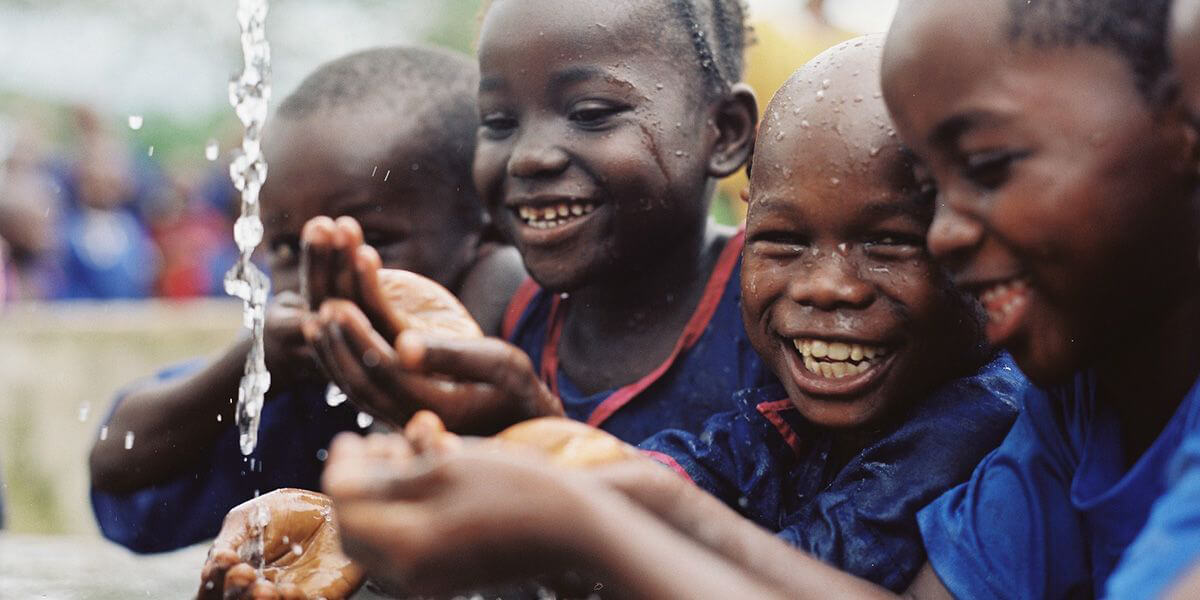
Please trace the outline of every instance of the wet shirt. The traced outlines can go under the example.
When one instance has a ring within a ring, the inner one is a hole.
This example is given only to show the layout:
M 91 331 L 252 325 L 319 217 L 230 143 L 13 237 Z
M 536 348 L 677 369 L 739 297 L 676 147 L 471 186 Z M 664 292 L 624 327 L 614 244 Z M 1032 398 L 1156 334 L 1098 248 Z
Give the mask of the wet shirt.
M 946 493 L 918 515 L 932 566 L 951 592 L 963 598 L 1158 598 L 1200 555 L 1200 382 L 1189 391 L 1160 435 L 1132 467 L 1126 469 L 1119 422 L 1114 412 L 1096 402 L 1094 377 L 1079 373 L 1071 384 L 1046 390 L 1030 387 L 1024 402 L 1026 409 L 1002 444 L 979 465 L 969 481 Z
M 974 375 L 950 382 L 912 408 L 901 423 L 879 433 L 872 443 L 840 467 L 830 458 L 831 440 L 829 433 L 805 421 L 779 385 L 739 392 L 736 396 L 737 410 L 712 417 L 699 436 L 681 432 L 664 432 L 644 442 L 640 448 L 683 474 L 747 518 L 776 533 L 783 540 L 836 567 L 896 591 L 904 590 L 926 560 L 915 514 L 929 502 L 969 477 L 975 465 L 1001 442 L 1019 412 L 1018 403 L 1027 383 L 1008 356 L 1001 355 Z
M 241 503 L 278 488 L 293 487 L 318 490 L 325 449 L 337 433 L 356 429 L 357 412 L 348 402 L 332 408 L 325 401 L 324 386 L 296 391 L 269 392 L 263 408 L 256 450 L 247 458 L 240 451 L 237 426 L 230 423 L 206 457 L 167 481 L 126 494 L 111 494 L 92 488 L 91 493 L 92 507 L 101 531 L 105 537 L 136 552 L 158 552 L 176 549 L 214 537 L 219 531 L 227 511 Z M 184 377 L 199 369 L 203 363 L 192 362 L 159 372 L 153 379 L 163 381 Z M 123 436 L 125 432 L 107 431 L 108 436 Z
M 775 379 L 750 345 L 742 322 L 740 300 L 740 257 L 744 234 L 740 232 L 728 241 L 707 284 L 703 297 L 677 342 L 671 356 L 641 379 L 626 386 L 589 395 L 582 393 L 558 367 L 557 341 L 569 300 L 543 290 L 528 280 L 515 295 L 504 324 L 504 337 L 527 353 L 539 370 L 542 378 L 561 399 L 567 416 L 600 428 L 627 442 L 635 444 L 664 429 L 677 429 L 699 432 L 708 416 L 731 409 L 730 397 L 739 389 L 766 385 Z

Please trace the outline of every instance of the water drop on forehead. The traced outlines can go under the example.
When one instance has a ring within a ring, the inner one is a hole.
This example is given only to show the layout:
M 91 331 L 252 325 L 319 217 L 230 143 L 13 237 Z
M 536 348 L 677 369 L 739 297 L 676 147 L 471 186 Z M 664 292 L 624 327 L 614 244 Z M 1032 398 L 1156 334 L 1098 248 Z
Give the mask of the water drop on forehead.
M 825 97 L 825 93 L 824 90 L 818 90 L 816 93 L 816 101 L 819 102 L 823 101 Z
M 829 88 L 831 84 L 831 80 L 829 79 L 824 79 L 821 83 L 821 85 L 823 89 L 827 89 Z

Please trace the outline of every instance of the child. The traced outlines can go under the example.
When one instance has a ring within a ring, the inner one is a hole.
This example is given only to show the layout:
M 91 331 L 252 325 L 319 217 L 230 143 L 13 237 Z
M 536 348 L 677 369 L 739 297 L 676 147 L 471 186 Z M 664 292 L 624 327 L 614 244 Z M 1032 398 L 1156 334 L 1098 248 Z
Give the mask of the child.
M 523 277 L 516 254 L 485 239 L 485 216 L 472 186 L 466 183 L 474 148 L 476 68 L 467 59 L 441 51 L 412 48 L 384 48 L 361 52 L 336 60 L 315 71 L 281 106 L 263 141 L 271 171 L 262 196 L 266 243 L 275 296 L 268 310 L 266 353 L 273 383 L 264 410 L 258 449 L 249 458 L 240 456 L 232 409 L 249 342 L 241 340 L 214 362 L 173 367 L 121 397 L 92 451 L 93 504 L 104 535 L 137 551 L 160 551 L 186 545 L 214 535 L 228 509 L 260 492 L 284 486 L 315 488 L 327 442 L 338 431 L 354 429 L 356 411 L 347 405 L 332 407 L 325 402 L 326 383 L 298 326 L 305 309 L 298 293 L 301 225 L 316 215 L 354 215 L 386 265 L 425 273 L 459 293 L 480 323 L 496 332 L 505 303 L 494 298 L 510 295 Z
M 832 48 L 795 74 L 770 103 L 756 148 L 741 286 L 745 323 L 751 343 L 782 383 L 737 392 L 734 410 L 711 418 L 699 436 L 680 431 L 662 432 L 640 445 L 741 514 L 790 543 L 836 566 L 896 590 L 905 588 L 925 560 L 915 515 L 920 508 L 967 477 L 980 459 L 1000 442 L 1017 414 L 1016 401 L 1025 385 L 1007 357 L 992 357 L 983 345 L 975 304 L 954 288 L 924 250 L 925 232 L 934 209 L 931 195 L 914 184 L 910 160 L 889 133 L 891 125 L 878 90 L 879 37 L 865 37 Z M 504 514 L 505 508 L 526 503 L 506 498 L 507 490 L 534 488 L 525 480 L 509 482 L 491 474 L 499 490 L 474 518 L 510 523 L 513 539 L 546 534 L 556 517 L 529 519 Z M 576 453 L 591 443 L 578 437 L 563 446 L 549 424 L 524 437 L 542 447 L 565 447 Z M 638 491 L 652 502 L 677 503 L 680 495 Z M 449 544 L 471 555 L 471 544 L 483 540 L 465 535 Z M 454 505 L 462 499 L 431 494 L 425 499 Z M 622 487 L 655 490 L 654 476 L 649 484 L 631 482 Z M 341 472 L 331 466 L 326 480 L 356 476 Z M 366 545 L 389 556 L 387 543 Z M 452 585 L 477 584 L 483 581 L 459 580 Z M 434 476 L 455 479 L 452 470 Z
M 349 323 L 363 317 L 328 311 L 322 344 L 338 346 L 338 337 L 347 337 L 349 348 L 329 354 L 356 357 L 352 348 L 377 347 L 383 358 L 376 366 L 338 365 L 336 356 L 326 356 L 336 379 L 352 398 L 385 395 L 404 398 L 411 408 L 433 408 L 456 431 L 491 433 L 521 418 L 557 413 L 592 424 L 634 444 L 667 427 L 697 432 L 708 416 L 728 409 L 732 391 L 764 384 L 770 376 L 748 344 L 740 319 L 738 280 L 742 236 L 719 228 L 706 218 L 715 179 L 734 173 L 745 161 L 753 140 L 756 112 L 753 94 L 739 82 L 744 29 L 741 5 L 733 0 L 611 3 L 533 0 L 496 3 L 486 11 L 479 40 L 481 124 L 474 171 L 475 182 L 500 228 L 513 240 L 534 280 L 520 288 L 506 317 L 504 334 L 517 347 L 491 342 L 447 350 L 439 340 L 401 339 L 402 355 L 390 350 L 393 338 L 369 340 Z M 440 387 L 413 384 L 413 371 L 434 371 L 487 385 Z M 496 403 L 525 409 L 497 410 Z

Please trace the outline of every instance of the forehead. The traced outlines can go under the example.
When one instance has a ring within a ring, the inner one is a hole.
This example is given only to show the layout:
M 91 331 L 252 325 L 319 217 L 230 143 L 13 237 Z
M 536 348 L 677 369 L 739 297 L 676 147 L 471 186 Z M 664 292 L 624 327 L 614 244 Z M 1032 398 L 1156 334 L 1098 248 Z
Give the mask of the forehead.
M 882 85 L 890 112 L 906 138 L 905 142 L 921 151 L 933 143 L 955 141 L 965 131 L 1010 126 L 1036 137 L 1056 136 L 1075 143 L 1087 138 L 1108 135 L 1114 129 L 1135 122 L 1148 111 L 1128 64 L 1114 51 L 1090 45 L 1060 46 L 1039 46 L 1026 42 L 1011 42 L 1006 34 L 1007 3 L 978 0 L 933 1 L 909 4 L 915 9 L 899 15 L 887 39 L 882 68 Z
M 349 214 L 360 208 L 367 215 L 388 199 L 406 197 L 406 202 L 386 201 L 390 210 L 418 204 L 420 199 L 436 196 L 435 192 L 448 183 L 439 162 L 435 161 L 423 127 L 380 111 L 323 111 L 302 119 L 281 118 L 270 121 L 264 134 L 264 151 L 270 171 L 262 192 L 264 225 L 275 228 L 298 229 L 309 218 L 319 215 Z
M 660 76 L 678 72 L 678 52 L 663 50 L 664 34 L 670 34 L 667 43 L 680 45 L 676 17 L 666 3 L 635 0 L 586 1 L 582 0 L 496 0 L 485 16 L 480 36 L 479 55 L 483 89 L 493 82 L 495 74 L 510 72 L 515 68 L 523 73 L 547 71 L 553 66 L 576 64 L 600 65 L 608 70 L 641 74 L 629 68 L 635 64 L 639 69 L 654 68 Z
M 908 197 L 912 183 L 911 163 L 901 149 L 879 89 L 878 68 L 881 38 L 861 38 L 827 51 L 795 74 L 776 95 L 768 106 L 755 150 L 752 183 L 756 197 L 778 196 L 799 202 L 809 198 L 837 199 L 843 205 L 898 195 Z

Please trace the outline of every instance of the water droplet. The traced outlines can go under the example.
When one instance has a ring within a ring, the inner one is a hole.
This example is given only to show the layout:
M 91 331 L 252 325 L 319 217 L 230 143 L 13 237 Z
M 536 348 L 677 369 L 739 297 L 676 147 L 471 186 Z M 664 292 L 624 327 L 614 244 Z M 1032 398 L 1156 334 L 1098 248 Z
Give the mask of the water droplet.
M 328 457 L 328 453 L 327 449 L 321 448 L 316 453 L 316 457 L 318 461 L 324 462 Z
M 390 170 L 387 170 L 383 179 L 385 182 L 389 179 L 390 175 Z
M 680 157 L 684 156 L 684 152 L 681 150 L 677 150 L 674 152 L 675 156 Z
M 377 367 L 380 363 L 380 357 L 379 352 L 372 348 L 365 351 L 363 357 L 363 362 L 366 367 Z
M 80 405 L 78 414 L 78 418 L 80 422 L 86 422 L 88 416 L 90 412 L 90 403 L 85 401 Z
M 144 120 L 141 115 L 128 115 L 128 124 L 129 128 L 136 131 L 141 129 L 143 125 Z
M 822 89 L 827 89 L 829 88 L 831 84 L 831 80 L 829 79 L 824 79 L 821 84 Z
M 837 177 L 831 177 L 830 179 L 830 183 L 835 186 L 840 184 L 840 179 Z
M 656 83 L 654 87 L 658 90 L 660 90 L 664 89 L 664 84 L 660 83 Z
M 871 147 L 869 151 L 869 155 L 872 157 L 875 157 L 879 155 L 881 151 L 881 147 Z
M 785 136 L 784 132 L 780 131 L 775 136 L 775 140 L 778 141 L 782 141 L 785 137 Z
M 811 126 L 809 121 L 807 120 L 802 120 L 801 123 L 801 127 L 804 128 L 808 128 Z
M 216 416 L 216 421 L 218 422 L 222 422 L 223 419 L 222 414 L 218 413 Z
M 373 416 L 367 413 L 363 412 L 359 412 L 356 419 L 356 422 L 359 427 L 364 429 L 370 427 L 374 420 Z
M 129 450 L 133 447 L 135 436 L 134 432 L 128 430 L 125 435 L 124 442 L 124 449 Z
M 327 387 L 325 399 L 327 404 L 332 407 L 335 407 L 342 404 L 347 400 L 347 396 L 336 384 L 330 383 Z
M 858 103 L 862 102 L 864 98 L 863 97 L 862 95 L 856 95 L 854 98 L 854 103 Z
M 824 90 L 818 90 L 816 94 L 816 101 L 819 102 L 823 101 L 825 97 L 825 93 Z
M 373 169 L 371 174 L 371 178 L 375 176 L 377 172 L 378 166 L 376 165 Z
M 148 152 L 147 152 L 149 157 L 153 157 L 155 148 L 152 144 L 148 148 Z
M 106 440 L 108 436 L 108 429 L 110 429 L 106 426 L 103 426 L 100 430 L 99 435 L 99 439 L 102 440 Z
M 234 239 L 239 248 L 252 248 L 256 246 L 261 242 L 263 235 L 263 224 L 260 218 L 256 215 L 240 216 L 235 222 L 234 231 Z
M 303 549 L 301 545 L 297 543 L 291 546 L 291 550 L 294 554 L 298 556 L 303 553 Z
M 205 146 L 205 158 L 210 161 L 215 161 L 219 156 L 219 145 L 216 139 L 210 139 Z
M 410 170 L 415 172 L 416 170 L 417 172 L 420 168 L 419 163 L 415 163 L 415 162 L 410 165 Z

